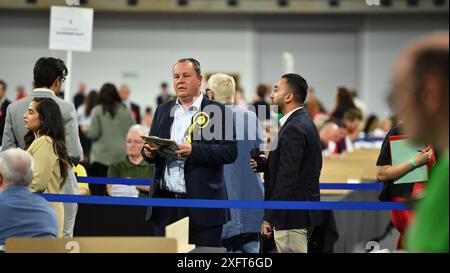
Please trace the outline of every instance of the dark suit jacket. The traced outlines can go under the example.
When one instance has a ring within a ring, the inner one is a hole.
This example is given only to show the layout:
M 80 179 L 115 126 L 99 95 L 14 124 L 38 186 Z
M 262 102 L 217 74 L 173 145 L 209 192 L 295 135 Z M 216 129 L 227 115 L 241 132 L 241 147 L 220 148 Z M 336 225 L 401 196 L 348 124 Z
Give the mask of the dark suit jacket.
M 136 124 L 140 124 L 141 120 L 140 108 L 137 104 L 131 103 L 131 111 L 133 115 L 134 119 L 135 117 Z
M 168 94 L 168 96 L 159 95 L 157 98 L 157 104 L 158 106 L 165 103 L 169 102 L 171 99 L 171 98 Z
M 309 115 L 308 115 L 303 108 L 293 112 L 280 130 L 277 139 L 274 143 L 277 143 L 276 148 L 270 152 L 266 166 L 265 179 L 265 200 L 276 201 L 320 201 L 319 179 L 322 166 L 322 158 L 319 134 Z M 264 219 L 274 225 L 275 228 L 280 230 L 305 228 L 320 224 L 320 212 L 316 210 L 266 210 Z
M 223 105 L 203 97 L 201 105 L 201 111 L 208 113 L 210 117 L 210 121 L 206 127 L 198 131 L 196 135 L 192 138 L 192 153 L 185 163 L 184 171 L 186 187 L 186 198 L 191 199 L 219 199 L 223 200 L 227 199 L 226 189 L 223 174 L 223 164 L 228 164 L 234 162 L 237 157 L 237 145 L 235 139 L 235 133 L 233 122 L 232 112 Z M 170 139 L 170 131 L 173 121 L 173 115 L 170 114 L 172 109 L 175 104 L 175 100 L 161 105 L 156 109 L 151 129 L 149 135 Z M 228 221 L 228 210 L 224 209 L 204 209 L 188 208 L 190 220 L 203 227 L 222 225 Z M 144 157 L 149 163 L 155 163 L 155 169 L 154 184 L 151 186 L 150 197 L 159 197 L 161 179 L 164 177 L 164 173 L 166 162 L 165 158 L 156 155 L 156 159 L 151 159 L 145 156 L 144 150 L 142 153 Z M 151 220 L 162 226 L 168 224 L 168 217 L 165 213 L 165 208 L 161 207 L 149 207 L 147 213 L 147 220 Z M 222 139 L 216 140 L 205 139 L 204 134 L 206 131 L 220 133 Z M 213 112 L 219 112 L 224 114 L 215 116 Z M 222 124 L 214 122 L 221 119 Z M 225 123 L 225 118 L 232 122 Z
M 7 108 L 11 102 L 7 99 L 5 99 L 3 103 L 0 106 L 0 147 L 2 143 L 3 133 L 5 125 L 6 116 Z
M 74 104 L 76 109 L 78 109 L 79 106 L 83 104 L 85 99 L 85 95 L 81 93 L 77 93 L 74 97 Z

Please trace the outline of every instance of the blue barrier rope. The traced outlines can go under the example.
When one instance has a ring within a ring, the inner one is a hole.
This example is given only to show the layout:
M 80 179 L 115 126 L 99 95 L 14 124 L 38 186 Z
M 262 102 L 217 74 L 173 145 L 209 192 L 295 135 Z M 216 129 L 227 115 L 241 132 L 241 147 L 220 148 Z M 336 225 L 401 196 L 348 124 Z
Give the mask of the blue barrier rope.
M 330 202 L 276 201 L 240 200 L 217 200 L 195 199 L 177 199 L 155 198 L 112 197 L 102 196 L 88 196 L 78 195 L 56 194 L 39 194 L 50 202 L 80 203 L 89 204 L 123 205 L 142 206 L 173 207 L 208 208 L 229 208 L 252 209 L 301 210 L 412 210 L 405 203 L 395 202 Z
M 357 138 L 353 140 L 353 143 L 358 142 L 383 142 L 384 140 L 384 138 L 378 137 L 363 137 L 361 138 Z
M 94 177 L 77 177 L 78 182 L 88 183 L 93 184 L 118 184 L 125 185 L 144 186 L 148 186 L 153 183 L 153 179 L 149 179 L 135 178 L 131 179 L 127 178 L 116 178 Z M 345 183 L 320 183 L 320 189 L 327 190 L 381 190 L 383 186 L 381 183 L 375 183 L 372 182 L 368 183 L 355 184 Z
M 355 184 L 347 183 L 320 183 L 320 189 L 325 190 L 325 189 L 342 190 L 382 190 L 383 186 L 383 184 L 381 183 L 372 182 L 368 183 Z

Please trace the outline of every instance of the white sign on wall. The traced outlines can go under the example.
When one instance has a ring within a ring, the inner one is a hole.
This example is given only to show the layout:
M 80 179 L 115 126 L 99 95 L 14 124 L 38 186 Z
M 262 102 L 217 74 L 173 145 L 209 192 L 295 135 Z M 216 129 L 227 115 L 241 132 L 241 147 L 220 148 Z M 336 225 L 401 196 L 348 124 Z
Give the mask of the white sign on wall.
M 51 6 L 50 26 L 49 49 L 54 50 L 62 50 L 75 51 L 90 52 L 92 48 L 93 13 L 93 9 L 89 8 L 67 7 Z

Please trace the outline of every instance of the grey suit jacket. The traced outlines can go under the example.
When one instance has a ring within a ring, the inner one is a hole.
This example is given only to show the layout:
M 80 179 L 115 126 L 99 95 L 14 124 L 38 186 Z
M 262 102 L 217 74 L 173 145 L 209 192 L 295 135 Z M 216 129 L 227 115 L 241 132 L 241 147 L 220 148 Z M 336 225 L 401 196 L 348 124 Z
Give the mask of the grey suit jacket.
M 62 114 L 65 130 L 65 141 L 69 156 L 74 163 L 74 164 L 78 164 L 82 154 L 82 149 L 79 137 L 78 125 L 76 111 L 73 104 L 65 101 L 55 95 L 52 90 L 39 88 L 41 89 L 36 89 L 28 96 L 18 101 L 12 103 L 7 107 L 5 126 L 3 135 L 2 150 L 19 147 L 20 148 L 25 149 L 25 144 L 24 137 L 28 131 L 25 127 L 23 117 L 24 113 L 28 108 L 30 103 L 34 97 L 45 97 L 52 98 L 59 106 Z M 77 193 L 76 180 L 73 172 L 69 172 L 68 180 L 66 184 L 70 184 L 76 187 L 72 190 L 64 189 L 65 193 Z

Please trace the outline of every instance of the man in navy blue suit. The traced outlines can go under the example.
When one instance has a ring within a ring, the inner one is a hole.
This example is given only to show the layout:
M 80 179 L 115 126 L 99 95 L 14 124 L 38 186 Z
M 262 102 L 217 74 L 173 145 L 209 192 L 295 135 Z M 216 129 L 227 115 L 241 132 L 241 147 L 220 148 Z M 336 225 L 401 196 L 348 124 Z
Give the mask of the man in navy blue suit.
M 277 138 L 273 142 L 265 166 L 259 166 L 264 169 L 265 187 L 265 200 L 270 201 L 320 201 L 319 179 L 322 166 L 322 155 L 319 134 L 312 120 L 303 107 L 307 95 L 308 85 L 305 79 L 300 75 L 291 73 L 283 75 L 275 87 L 271 95 L 272 104 L 277 106 L 283 116 L 279 121 L 281 126 Z M 278 253 L 306 253 L 309 238 L 315 226 L 320 225 L 320 211 L 314 210 L 276 210 L 266 209 L 263 222 L 261 226 L 261 236 L 269 238 L 273 236 Z M 253 169 L 261 170 L 254 160 L 250 163 Z
M 163 157 L 159 150 L 145 143 L 142 153 L 146 161 L 156 164 L 154 183 L 151 187 L 150 196 L 157 198 L 216 199 L 223 200 L 227 199 L 226 189 L 223 176 L 223 165 L 234 162 L 237 157 L 237 147 L 233 122 L 232 112 L 223 105 L 207 99 L 200 91 L 202 80 L 200 65 L 197 60 L 190 58 L 180 60 L 174 65 L 172 73 L 174 88 L 177 98 L 167 103 L 161 105 L 156 109 L 150 133 L 151 136 L 175 140 L 179 145 L 177 152 L 178 157 Z M 189 243 L 195 244 L 199 246 L 210 246 L 217 247 L 221 246 L 221 237 L 222 227 L 229 219 L 229 211 L 224 209 L 184 208 L 168 207 L 148 207 L 147 220 L 155 223 L 157 236 L 164 235 L 165 226 L 185 217 L 189 216 Z

